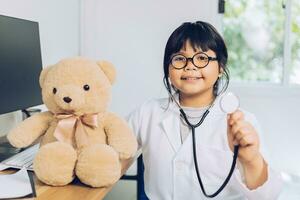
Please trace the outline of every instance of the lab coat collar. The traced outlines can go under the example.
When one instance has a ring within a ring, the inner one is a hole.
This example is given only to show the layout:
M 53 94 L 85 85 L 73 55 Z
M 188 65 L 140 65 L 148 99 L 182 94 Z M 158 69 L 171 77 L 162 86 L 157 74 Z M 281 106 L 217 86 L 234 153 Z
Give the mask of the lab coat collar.
M 163 110 L 163 114 L 161 120 L 160 119 L 163 128 L 163 132 L 165 133 L 167 137 L 169 142 L 173 148 L 174 152 L 178 151 L 181 145 L 180 132 L 180 113 L 179 109 L 177 105 L 174 101 L 169 98 L 167 98 L 161 103 L 161 107 Z M 174 97 L 178 103 L 179 101 L 179 97 L 176 93 Z

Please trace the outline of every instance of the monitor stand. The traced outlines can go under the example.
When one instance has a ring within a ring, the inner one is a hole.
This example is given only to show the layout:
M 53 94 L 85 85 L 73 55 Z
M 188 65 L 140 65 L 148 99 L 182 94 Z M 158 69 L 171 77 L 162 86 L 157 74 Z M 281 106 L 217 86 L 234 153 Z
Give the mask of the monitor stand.
M 20 110 L 22 111 L 22 116 L 23 120 L 24 120 L 29 117 L 37 113 L 41 112 L 41 109 L 35 108 L 27 108 L 29 109 L 24 109 Z

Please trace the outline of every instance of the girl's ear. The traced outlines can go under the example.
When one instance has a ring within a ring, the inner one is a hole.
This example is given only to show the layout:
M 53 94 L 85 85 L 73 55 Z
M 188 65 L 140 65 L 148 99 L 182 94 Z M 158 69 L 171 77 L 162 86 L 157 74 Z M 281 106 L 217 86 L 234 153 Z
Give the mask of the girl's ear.
M 224 72 L 223 66 L 222 68 L 220 65 L 219 70 L 219 72 L 222 73 Z
M 103 71 L 109 80 L 111 84 L 113 84 L 116 78 L 116 71 L 112 63 L 111 63 L 107 61 L 98 61 L 97 63 Z
M 221 77 L 224 72 L 224 70 L 220 65 L 219 67 L 219 77 Z

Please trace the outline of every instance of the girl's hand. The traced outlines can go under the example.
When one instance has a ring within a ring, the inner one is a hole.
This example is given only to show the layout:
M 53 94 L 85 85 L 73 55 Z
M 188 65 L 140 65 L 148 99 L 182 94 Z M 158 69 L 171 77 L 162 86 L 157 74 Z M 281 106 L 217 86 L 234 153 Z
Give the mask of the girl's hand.
M 240 145 L 239 149 L 238 158 L 243 166 L 245 179 L 246 184 L 249 189 L 254 189 L 260 186 L 266 182 L 268 175 L 267 164 L 265 163 L 263 158 L 259 151 L 259 140 L 258 135 L 256 131 L 252 125 L 248 122 L 244 120 L 244 114 L 239 110 L 229 115 L 227 120 L 228 124 L 228 138 L 229 146 L 233 152 L 234 145 Z
M 239 110 L 229 115 L 228 116 L 227 120 L 228 124 L 228 140 L 230 148 L 233 152 L 233 149 L 234 145 L 240 145 L 238 157 L 240 162 L 244 165 L 245 164 L 250 164 L 262 158 L 262 157 L 259 151 L 259 138 L 257 133 L 253 126 L 248 122 L 244 120 L 244 114 Z

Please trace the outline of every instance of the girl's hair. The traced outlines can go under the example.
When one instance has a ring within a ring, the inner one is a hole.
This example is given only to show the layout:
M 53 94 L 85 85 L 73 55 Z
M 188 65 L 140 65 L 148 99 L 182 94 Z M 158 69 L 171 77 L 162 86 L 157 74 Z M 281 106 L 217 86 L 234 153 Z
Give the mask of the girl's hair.
M 172 87 L 168 79 L 169 75 L 169 67 L 171 56 L 175 53 L 179 52 L 185 44 L 187 40 L 189 40 L 194 49 L 200 48 L 204 51 L 213 50 L 216 54 L 217 60 L 220 66 L 223 70 L 223 74 L 222 78 L 218 78 L 213 87 L 214 87 L 213 91 L 215 96 L 227 89 L 229 82 L 229 72 L 226 66 L 228 55 L 226 46 L 224 40 L 214 27 L 210 24 L 202 21 L 198 21 L 194 23 L 188 22 L 184 23 L 180 26 L 172 33 L 167 42 L 165 49 L 163 67 L 164 65 L 164 76 L 163 81 L 166 88 L 171 95 L 172 93 Z M 219 91 L 219 85 L 223 85 L 223 89 Z M 223 78 L 226 81 L 223 84 Z

